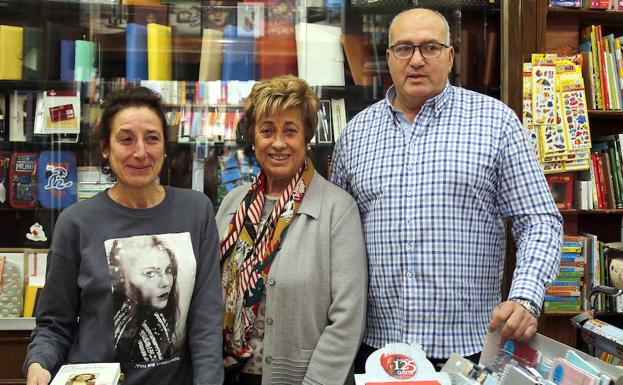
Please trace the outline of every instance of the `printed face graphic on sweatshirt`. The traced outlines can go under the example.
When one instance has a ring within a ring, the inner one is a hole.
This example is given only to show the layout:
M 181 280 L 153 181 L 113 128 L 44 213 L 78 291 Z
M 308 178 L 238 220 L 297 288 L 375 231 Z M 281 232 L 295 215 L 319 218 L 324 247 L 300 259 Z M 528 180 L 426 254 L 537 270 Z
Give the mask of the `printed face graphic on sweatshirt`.
M 106 240 L 105 246 L 110 272 L 113 299 L 115 350 L 120 361 L 139 365 L 171 362 L 178 357 L 185 340 L 185 331 L 186 317 L 194 285 L 196 263 L 189 233 L 172 234 L 146 235 Z

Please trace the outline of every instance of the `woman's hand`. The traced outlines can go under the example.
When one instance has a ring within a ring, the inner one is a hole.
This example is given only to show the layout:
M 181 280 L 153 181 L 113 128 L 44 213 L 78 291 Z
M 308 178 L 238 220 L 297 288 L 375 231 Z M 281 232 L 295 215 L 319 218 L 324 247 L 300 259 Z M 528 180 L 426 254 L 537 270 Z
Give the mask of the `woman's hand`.
M 51 375 L 49 371 L 43 368 L 40 364 L 35 362 L 36 363 L 32 363 L 28 366 L 27 375 L 27 385 L 48 385 L 51 380 Z

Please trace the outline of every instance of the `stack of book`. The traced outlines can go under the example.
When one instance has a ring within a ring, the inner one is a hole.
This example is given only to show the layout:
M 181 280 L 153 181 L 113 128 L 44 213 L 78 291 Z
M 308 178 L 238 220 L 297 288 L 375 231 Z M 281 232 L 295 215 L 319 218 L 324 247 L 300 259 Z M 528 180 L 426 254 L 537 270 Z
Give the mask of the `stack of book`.
M 95 166 L 81 166 L 77 168 L 78 194 L 78 200 L 84 200 L 92 197 L 98 193 L 105 190 L 115 184 L 108 180 L 106 175 L 102 174 L 100 168 Z
M 545 297 L 544 308 L 545 312 L 579 312 L 582 308 L 584 295 L 583 294 L 583 280 L 586 261 L 585 247 L 586 239 L 581 236 L 565 236 L 563 242 L 559 274 L 547 291 Z

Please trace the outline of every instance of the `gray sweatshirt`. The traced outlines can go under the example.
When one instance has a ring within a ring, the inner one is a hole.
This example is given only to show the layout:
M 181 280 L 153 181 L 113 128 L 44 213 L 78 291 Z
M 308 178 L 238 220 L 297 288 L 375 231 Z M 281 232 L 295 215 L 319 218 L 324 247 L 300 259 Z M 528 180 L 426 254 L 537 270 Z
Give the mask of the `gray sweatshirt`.
M 54 374 L 63 363 L 120 362 L 126 385 L 145 384 L 222 384 L 222 308 L 219 266 L 220 256 L 219 243 L 212 205 L 207 197 L 191 190 L 166 187 L 166 198 L 158 206 L 146 209 L 132 209 L 119 205 L 103 193 L 65 209 L 59 216 L 48 256 L 46 283 L 37 307 L 37 321 L 24 365 L 25 370 L 31 362 L 38 362 Z

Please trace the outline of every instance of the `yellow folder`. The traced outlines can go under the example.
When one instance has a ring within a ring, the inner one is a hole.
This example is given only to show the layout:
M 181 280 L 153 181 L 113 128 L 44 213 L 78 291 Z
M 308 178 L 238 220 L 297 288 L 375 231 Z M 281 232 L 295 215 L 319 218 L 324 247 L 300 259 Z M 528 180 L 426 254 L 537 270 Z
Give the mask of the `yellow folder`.
M 222 63 L 223 57 L 223 31 L 212 29 L 204 29 L 203 32 L 199 76 L 199 81 L 207 81 L 220 80 L 221 78 Z
M 171 27 L 153 23 L 148 23 L 147 28 L 148 67 L 148 80 L 171 80 L 172 76 L 172 64 L 171 41 Z
M 23 28 L 14 26 L 0 25 L 0 80 L 22 80 L 23 50 Z

